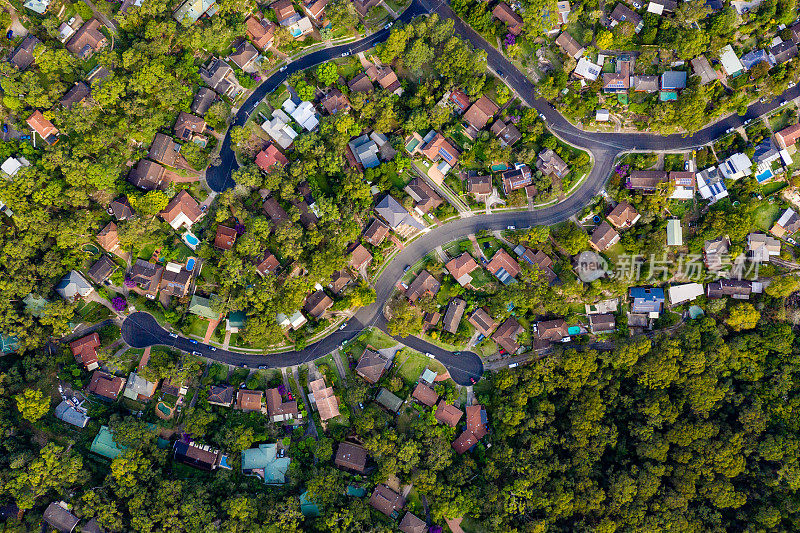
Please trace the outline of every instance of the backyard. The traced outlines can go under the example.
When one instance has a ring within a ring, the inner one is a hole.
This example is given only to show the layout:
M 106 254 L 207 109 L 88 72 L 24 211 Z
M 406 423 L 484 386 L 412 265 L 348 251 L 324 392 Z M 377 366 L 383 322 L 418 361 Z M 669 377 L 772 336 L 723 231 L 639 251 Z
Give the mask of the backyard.
M 412 384 L 416 382 L 426 367 L 440 374 L 446 373 L 446 369 L 441 363 L 409 348 L 405 348 L 395 355 L 395 373 L 401 377 L 407 384 Z

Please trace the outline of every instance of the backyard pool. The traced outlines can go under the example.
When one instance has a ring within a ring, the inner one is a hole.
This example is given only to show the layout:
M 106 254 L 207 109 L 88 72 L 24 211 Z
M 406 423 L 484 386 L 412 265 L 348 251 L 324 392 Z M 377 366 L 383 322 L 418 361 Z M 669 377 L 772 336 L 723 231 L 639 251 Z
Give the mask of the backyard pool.
M 494 172 L 508 170 L 508 166 L 505 164 L 499 163 L 501 164 L 493 164 L 490 169 Z
M 773 173 L 772 173 L 771 169 L 766 169 L 761 173 L 756 175 L 756 178 L 759 183 L 762 183 L 768 180 L 773 177 Z
M 295 28 L 290 31 L 291 35 L 295 38 L 297 38 L 302 35 L 302 30 L 299 28 Z
M 168 406 L 163 402 L 159 402 L 156 407 L 165 417 L 169 417 L 172 413 L 172 411 L 169 406 Z
M 197 245 L 200 243 L 199 239 L 193 234 L 188 231 L 183 234 L 183 239 L 186 244 L 193 250 L 195 250 Z
M 186 266 L 186 270 L 192 272 L 195 265 L 195 258 L 190 256 L 187 260 Z
M 82 249 L 87 252 L 92 253 L 90 254 L 96 255 L 100 253 L 100 249 L 96 246 L 92 244 L 88 243 L 84 245 Z

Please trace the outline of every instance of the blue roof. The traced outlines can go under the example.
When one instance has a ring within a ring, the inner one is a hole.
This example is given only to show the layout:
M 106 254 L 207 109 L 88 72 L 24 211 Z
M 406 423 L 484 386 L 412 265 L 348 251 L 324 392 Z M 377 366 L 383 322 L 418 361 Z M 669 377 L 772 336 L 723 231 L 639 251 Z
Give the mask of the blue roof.
M 652 300 L 664 300 L 664 290 L 661 288 L 634 287 L 630 289 L 630 294 L 631 298 L 639 299 Z
M 664 290 L 660 288 L 635 287 L 630 289 L 630 296 L 633 300 L 632 313 L 641 313 L 660 312 L 662 306 L 664 302 Z
M 740 61 L 747 71 L 762 62 L 766 62 L 770 67 L 775 65 L 774 58 L 763 49 L 756 49 L 740 57 Z

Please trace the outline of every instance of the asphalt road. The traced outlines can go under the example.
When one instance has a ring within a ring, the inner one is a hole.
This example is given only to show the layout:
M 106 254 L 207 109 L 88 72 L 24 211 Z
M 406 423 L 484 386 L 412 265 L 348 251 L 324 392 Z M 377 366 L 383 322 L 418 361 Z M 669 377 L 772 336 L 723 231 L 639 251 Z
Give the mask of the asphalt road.
M 426 0 L 414 0 L 397 22 L 407 22 L 417 15 L 436 12 L 441 18 L 453 18 L 456 33 L 487 53 L 487 66 L 504 80 L 525 102 L 543 115 L 549 129 L 564 141 L 590 152 L 594 160 L 591 172 L 574 193 L 559 204 L 533 211 L 497 213 L 454 220 L 429 231 L 409 244 L 387 267 L 375 284 L 377 298 L 373 305 L 360 309 L 345 327 L 303 350 L 270 355 L 252 355 L 233 352 L 190 341 L 182 337 L 172 338 L 148 313 L 134 313 L 124 321 L 122 331 L 124 340 L 132 346 L 167 345 L 225 363 L 241 366 L 285 367 L 304 363 L 323 356 L 354 338 L 368 325 L 386 330 L 382 312 L 406 266 L 415 263 L 436 247 L 481 230 L 502 230 L 512 225 L 520 228 L 538 225 L 551 225 L 565 220 L 580 210 L 600 192 L 618 154 L 625 151 L 686 150 L 706 145 L 722 135 L 730 128 L 741 126 L 746 120 L 758 117 L 787 101 L 800 96 L 800 86 L 795 87 L 767 104 L 757 103 L 752 105 L 744 117 L 734 115 L 709 126 L 691 136 L 673 135 L 666 136 L 644 133 L 591 133 L 580 130 L 571 124 L 544 100 L 536 96 L 535 86 L 499 52 L 456 16 L 445 3 Z M 277 87 L 291 74 L 341 56 L 343 52 L 355 53 L 369 49 L 387 38 L 390 30 L 384 29 L 360 41 L 320 50 L 297 60 L 263 82 L 239 109 L 232 126 L 242 126 L 260 101 Z M 466 352 L 456 355 L 415 337 L 406 337 L 398 341 L 420 351 L 433 354 L 449 371 L 454 380 L 461 385 L 470 385 L 472 379 L 478 380 L 483 372 L 483 364 L 477 354 Z M 207 178 L 210 188 L 219 192 L 235 186 L 231 173 L 238 167 L 227 134 L 220 151 L 221 163 L 208 169 Z

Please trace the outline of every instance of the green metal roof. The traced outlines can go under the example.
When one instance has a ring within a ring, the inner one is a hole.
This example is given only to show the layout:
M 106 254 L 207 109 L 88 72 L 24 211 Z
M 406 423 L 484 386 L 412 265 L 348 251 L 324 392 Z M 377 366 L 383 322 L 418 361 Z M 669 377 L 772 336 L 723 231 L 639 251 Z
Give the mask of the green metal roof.
M 213 294 L 211 298 L 206 298 L 201 296 L 193 295 L 189 307 L 189 312 L 212 320 L 215 320 L 219 318 L 219 313 L 212 311 L 212 300 L 214 296 Z
M 94 439 L 91 445 L 90 450 L 95 453 L 113 460 L 123 452 L 125 448 L 119 448 L 113 440 L 113 432 L 106 426 L 102 426 L 100 430 Z
M 266 484 L 281 484 L 285 483 L 285 477 L 291 461 L 289 457 L 277 457 L 277 443 L 260 444 L 257 448 L 249 449 L 242 451 L 242 468 L 243 472 L 257 475 L 262 478 Z M 259 472 L 251 472 L 255 470 Z M 263 470 L 263 474 L 259 470 Z
M 228 320 L 230 327 L 240 328 L 244 327 L 247 316 L 244 311 L 235 311 L 228 314 Z
M 305 491 L 300 497 L 301 514 L 306 517 L 319 517 L 320 513 L 319 508 L 317 504 L 307 499 L 308 491 Z

